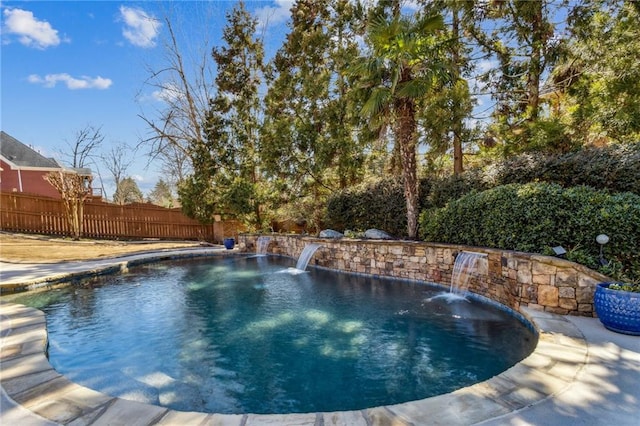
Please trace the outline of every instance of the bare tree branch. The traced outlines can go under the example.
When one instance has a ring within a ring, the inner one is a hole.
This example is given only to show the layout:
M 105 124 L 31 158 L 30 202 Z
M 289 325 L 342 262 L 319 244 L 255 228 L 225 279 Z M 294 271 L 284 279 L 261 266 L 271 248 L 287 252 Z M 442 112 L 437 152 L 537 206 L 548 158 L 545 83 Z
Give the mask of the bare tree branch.
M 59 151 L 63 157 L 68 159 L 68 164 L 74 168 L 83 168 L 89 166 L 97 156 L 96 151 L 99 150 L 105 138 L 102 132 L 102 126 L 97 127 L 93 125 L 89 124 L 75 133 L 73 142 L 66 141 L 67 143 L 68 151 Z
M 101 157 L 105 166 L 110 173 L 114 180 L 116 189 L 122 180 L 127 174 L 129 168 L 133 162 L 135 157 L 135 149 L 132 150 L 129 146 L 123 143 L 119 143 L 111 147 L 110 151 Z
M 164 42 L 164 64 L 160 69 L 147 66 L 149 76 L 144 85 L 153 89 L 153 98 L 162 103 L 162 107 L 149 114 L 144 112 L 138 115 L 149 126 L 149 137 L 142 139 L 138 146 L 145 146 L 149 153 L 150 162 L 159 159 L 164 172 L 175 180 L 182 179 L 191 168 L 192 145 L 204 143 L 204 133 L 202 128 L 208 108 L 214 79 L 210 54 L 211 49 L 206 40 L 202 41 L 201 48 L 196 55 L 186 56 L 188 50 L 179 44 L 179 39 L 169 18 L 165 18 L 168 37 Z

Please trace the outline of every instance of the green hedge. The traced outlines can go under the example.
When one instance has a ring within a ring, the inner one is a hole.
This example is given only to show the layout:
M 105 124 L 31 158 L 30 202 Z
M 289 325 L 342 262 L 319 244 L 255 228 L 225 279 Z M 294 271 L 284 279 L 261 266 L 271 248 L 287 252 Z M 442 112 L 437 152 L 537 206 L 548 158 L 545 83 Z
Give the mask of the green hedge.
M 566 189 L 557 184 L 532 183 L 505 185 L 481 192 L 473 192 L 449 203 L 446 207 L 426 210 L 420 215 L 420 236 L 427 241 L 481 246 L 547 254 L 551 254 L 551 247 L 562 245 L 569 253 L 568 258 L 594 268 L 598 268 L 599 247 L 594 238 L 602 232 L 610 236 L 610 243 L 605 246 L 605 257 L 613 261 L 610 267 L 601 271 L 607 274 L 630 280 L 640 280 L 640 196 L 630 193 L 613 194 L 584 186 Z
M 436 207 L 444 207 L 449 202 L 471 192 L 482 191 L 499 186 L 514 183 L 524 184 L 531 182 L 540 182 L 555 183 L 566 188 L 583 185 L 612 192 L 630 192 L 640 195 L 640 143 L 635 144 L 607 146 L 599 148 L 589 148 L 561 155 L 549 155 L 537 153 L 519 155 L 493 163 L 489 166 L 472 168 L 459 175 L 453 175 L 429 180 L 426 191 L 421 192 L 421 203 L 425 208 Z
M 635 144 L 607 146 L 599 148 L 589 148 L 561 155 L 549 155 L 537 153 L 519 155 L 493 163 L 482 168 L 472 168 L 459 175 L 436 179 L 431 182 L 431 190 L 424 203 L 434 207 L 444 207 L 447 203 L 473 191 L 480 191 L 499 186 L 514 183 L 545 182 L 558 184 L 566 188 L 583 185 L 612 192 L 630 192 L 640 195 L 640 143 Z
M 525 183 L 539 181 L 558 184 L 564 187 L 569 187 L 585 185 L 598 189 L 604 189 L 614 192 L 631 192 L 640 195 L 640 143 L 624 145 L 615 145 L 598 148 L 586 148 L 578 151 L 560 155 L 524 154 L 506 159 L 486 168 L 481 178 L 487 185 L 496 186 L 514 183 Z
M 388 178 L 362 184 L 346 190 L 338 192 L 331 196 L 328 201 L 324 227 L 342 231 L 346 230 L 361 231 L 372 228 L 379 229 L 397 237 L 405 237 L 407 233 L 406 202 L 405 201 L 402 180 Z M 428 180 L 421 180 L 420 185 L 420 193 L 429 194 L 429 184 Z M 422 203 L 419 207 L 421 210 L 428 207 Z
M 472 191 L 482 191 L 493 187 L 484 176 L 482 170 L 475 168 L 458 175 L 450 175 L 445 177 L 434 179 L 431 183 L 429 193 L 423 193 L 423 205 L 428 208 L 431 207 L 444 207 L 449 201 L 457 199 Z

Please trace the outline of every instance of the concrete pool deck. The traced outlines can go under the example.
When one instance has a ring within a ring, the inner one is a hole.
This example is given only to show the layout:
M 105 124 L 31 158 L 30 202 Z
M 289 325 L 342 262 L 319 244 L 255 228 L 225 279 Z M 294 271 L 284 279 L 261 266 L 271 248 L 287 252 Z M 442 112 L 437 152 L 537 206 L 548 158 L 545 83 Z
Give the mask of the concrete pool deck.
M 111 397 L 73 383 L 55 371 L 46 358 L 46 321 L 41 311 L 10 303 L 0 303 L 0 380 L 2 385 L 0 397 L 0 425 L 47 425 L 62 424 L 85 425 L 316 425 L 546 425 L 636 425 L 640 416 L 640 337 L 622 335 L 608 331 L 594 318 L 561 316 L 528 309 L 522 311 L 534 322 L 540 333 L 538 345 L 532 354 L 510 369 L 486 381 L 451 393 L 413 402 L 348 412 L 277 415 L 231 415 L 179 412 L 156 406 Z M 215 248 L 181 249 L 92 261 L 49 264 L 0 263 L 0 287 L 19 287 L 27 283 L 43 283 L 57 280 L 69 275 L 77 276 L 98 271 L 125 269 L 128 265 L 151 260 L 208 255 L 221 251 Z

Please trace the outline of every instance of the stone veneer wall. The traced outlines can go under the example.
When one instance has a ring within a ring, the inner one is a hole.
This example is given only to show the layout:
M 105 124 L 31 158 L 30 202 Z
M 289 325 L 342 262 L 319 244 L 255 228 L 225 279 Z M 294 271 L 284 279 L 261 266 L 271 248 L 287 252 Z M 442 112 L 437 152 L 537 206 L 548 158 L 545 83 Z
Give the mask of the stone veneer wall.
M 430 282 L 449 287 L 456 253 L 462 251 L 482 253 L 488 255 L 479 261 L 477 275 L 470 279 L 469 290 L 517 310 L 522 306 L 558 314 L 596 316 L 593 306 L 593 296 L 597 282 L 608 281 L 607 277 L 576 263 L 553 257 L 496 249 L 455 245 L 394 240 L 324 239 L 288 234 L 270 234 L 268 253 L 297 258 L 308 243 L 318 243 L 322 245 L 311 259 L 310 264 L 335 270 Z M 241 251 L 256 252 L 257 234 L 241 234 L 237 245 Z

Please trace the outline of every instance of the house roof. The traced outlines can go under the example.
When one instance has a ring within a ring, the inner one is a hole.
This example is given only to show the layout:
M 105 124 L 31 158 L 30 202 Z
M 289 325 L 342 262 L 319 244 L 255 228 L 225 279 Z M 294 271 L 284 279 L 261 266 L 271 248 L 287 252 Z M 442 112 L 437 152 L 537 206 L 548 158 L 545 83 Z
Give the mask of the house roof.
M 54 159 L 45 157 L 36 151 L 3 131 L 0 131 L 0 155 L 10 161 L 17 166 L 26 167 L 57 168 L 62 168 Z

